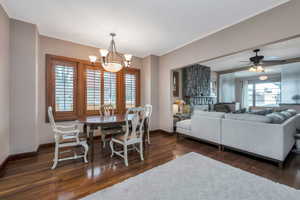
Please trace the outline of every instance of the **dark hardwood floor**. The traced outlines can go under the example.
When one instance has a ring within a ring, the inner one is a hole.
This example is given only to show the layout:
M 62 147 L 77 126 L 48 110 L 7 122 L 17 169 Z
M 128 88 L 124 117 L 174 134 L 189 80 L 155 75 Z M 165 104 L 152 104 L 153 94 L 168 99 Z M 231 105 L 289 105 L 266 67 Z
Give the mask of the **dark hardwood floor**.
M 196 152 L 222 162 L 272 180 L 295 188 L 300 189 L 300 155 L 290 154 L 285 164 L 283 169 L 278 168 L 274 163 L 252 157 L 235 152 L 227 150 L 220 152 L 217 147 L 189 139 L 180 138 L 178 141 L 176 136 L 161 132 L 154 132 L 151 136 L 152 141 L 151 145 L 146 145 L 145 154 L 145 161 L 141 162 L 138 155 L 135 151 L 129 154 L 129 167 L 125 167 L 123 160 L 117 157 L 110 158 L 110 148 L 102 149 L 101 150 L 99 140 L 96 140 L 95 149 L 95 159 L 93 163 L 86 164 L 79 160 L 59 163 L 58 168 L 54 170 L 49 170 L 52 164 L 53 152 L 53 147 L 48 147 L 42 148 L 36 156 L 13 161 L 9 161 L 5 168 L 4 175 L 0 180 L 0 199 L 17 199 L 24 200 L 28 199 L 32 200 L 39 199 L 77 199 L 107 187 L 174 159 L 189 152 Z

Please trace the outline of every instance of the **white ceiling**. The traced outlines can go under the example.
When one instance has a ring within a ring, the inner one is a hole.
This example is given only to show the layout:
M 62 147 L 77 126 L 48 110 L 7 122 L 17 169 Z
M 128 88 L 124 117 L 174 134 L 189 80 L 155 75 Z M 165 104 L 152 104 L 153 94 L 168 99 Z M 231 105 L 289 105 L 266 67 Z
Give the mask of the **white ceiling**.
M 130 0 L 128 1 L 120 0 L 17 0 L 0 0 L 10 17 L 32 23 L 37 24 L 41 34 L 44 35 L 74 42 L 99 47 L 107 47 L 110 39 L 108 35 L 111 32 L 117 32 L 117 47 L 120 52 L 132 53 L 133 55 L 143 57 L 151 54 L 158 55 L 162 55 L 186 44 L 244 20 L 288 1 L 289 0 L 177 0 Z
M 297 38 L 289 40 L 261 47 L 260 50 L 259 55 L 261 55 L 265 56 L 264 60 L 276 60 L 293 58 L 300 57 L 300 38 Z M 211 70 L 216 71 L 220 71 L 227 70 L 244 67 L 244 66 L 248 66 L 250 65 L 246 62 L 240 62 L 243 61 L 249 61 L 249 58 L 255 55 L 251 50 L 247 51 L 245 51 L 240 53 L 229 56 L 228 56 L 202 63 L 201 64 L 211 67 Z

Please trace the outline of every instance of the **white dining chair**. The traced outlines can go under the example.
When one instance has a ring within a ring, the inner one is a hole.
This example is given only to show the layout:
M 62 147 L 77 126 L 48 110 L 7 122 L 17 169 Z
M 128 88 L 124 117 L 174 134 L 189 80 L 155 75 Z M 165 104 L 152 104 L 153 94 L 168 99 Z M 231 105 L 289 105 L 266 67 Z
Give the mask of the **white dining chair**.
M 122 127 L 120 126 L 105 126 L 101 127 L 97 127 L 99 128 L 95 130 L 96 136 L 97 132 L 101 135 L 101 139 L 103 146 L 101 147 L 105 148 L 106 144 L 106 142 L 109 142 L 110 140 L 111 139 L 107 139 L 107 136 L 120 133 L 122 132 Z M 114 107 L 110 104 L 106 104 L 101 106 L 99 112 L 101 116 L 109 117 L 114 115 Z
M 111 158 L 115 154 L 123 158 L 125 162 L 125 165 L 128 166 L 128 150 L 136 150 L 140 155 L 141 160 L 144 160 L 143 155 L 143 128 L 145 117 L 145 108 L 140 107 L 138 108 L 129 108 L 126 113 L 126 130 L 124 135 L 119 135 L 112 138 L 110 142 L 111 152 L 112 150 Z M 118 144 L 122 146 L 123 146 L 123 150 L 117 152 L 114 148 L 114 143 Z M 129 149 L 128 146 L 132 146 L 134 148 Z M 136 146 L 138 144 L 139 148 Z
M 54 133 L 55 144 L 54 161 L 53 165 L 51 169 L 55 169 L 59 161 L 63 161 L 66 160 L 83 158 L 85 163 L 87 163 L 88 162 L 87 157 L 88 151 L 88 147 L 87 143 L 85 139 L 80 139 L 79 136 L 80 130 L 78 124 L 69 125 L 69 126 L 56 125 L 55 121 L 53 116 L 52 107 L 48 107 L 48 115 L 51 126 Z M 77 155 L 75 151 L 74 152 L 74 156 L 69 157 L 59 158 L 60 153 L 66 153 L 66 151 L 62 152 L 58 152 L 60 148 L 70 147 L 74 147 L 77 146 L 82 146 L 84 149 L 84 153 L 81 155 Z
M 152 105 L 148 104 L 146 104 L 145 107 L 145 113 L 146 119 L 145 119 L 147 123 L 147 131 L 146 129 L 147 133 L 147 140 L 149 145 L 150 143 L 150 126 L 152 111 Z

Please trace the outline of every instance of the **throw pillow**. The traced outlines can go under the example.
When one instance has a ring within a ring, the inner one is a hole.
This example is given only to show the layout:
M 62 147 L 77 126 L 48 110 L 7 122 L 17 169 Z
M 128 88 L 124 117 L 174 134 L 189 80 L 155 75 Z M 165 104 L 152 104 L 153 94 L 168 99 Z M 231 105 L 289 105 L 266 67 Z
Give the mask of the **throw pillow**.
M 280 124 L 284 122 L 285 120 L 285 118 L 281 115 L 280 115 L 277 113 L 272 113 L 265 116 L 272 120 L 272 123 L 275 124 Z
M 293 115 L 292 116 L 296 115 L 297 113 L 297 111 L 293 109 L 287 109 L 289 110 L 285 110 Z

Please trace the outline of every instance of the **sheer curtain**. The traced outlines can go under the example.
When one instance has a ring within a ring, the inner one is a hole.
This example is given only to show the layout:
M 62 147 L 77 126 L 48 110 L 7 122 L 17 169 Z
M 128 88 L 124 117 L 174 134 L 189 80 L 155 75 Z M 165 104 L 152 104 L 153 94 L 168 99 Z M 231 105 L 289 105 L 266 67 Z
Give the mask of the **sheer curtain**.
M 249 105 L 249 100 L 248 96 L 249 98 L 248 91 L 248 80 L 244 80 L 242 84 L 243 85 L 242 90 L 242 108 L 244 108 L 248 109 Z
M 281 103 L 300 103 L 300 63 L 292 63 L 294 64 L 289 64 L 282 67 L 281 78 Z
M 234 73 L 228 73 L 230 74 L 226 74 L 220 75 L 220 97 L 219 101 L 223 103 L 228 103 L 235 102 L 235 78 Z

